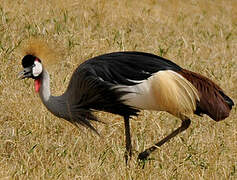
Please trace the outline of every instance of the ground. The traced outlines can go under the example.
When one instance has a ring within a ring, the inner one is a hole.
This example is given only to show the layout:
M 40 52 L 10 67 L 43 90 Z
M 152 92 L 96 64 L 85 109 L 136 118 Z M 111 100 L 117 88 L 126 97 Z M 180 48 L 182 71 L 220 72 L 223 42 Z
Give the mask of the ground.
M 2 0 L 0 4 L 0 147 L 0 177 L 4 179 L 237 179 L 237 107 L 233 107 L 229 117 L 218 123 L 206 116 L 202 117 L 195 116 L 191 117 L 192 123 L 189 129 L 182 133 L 160 148 L 152 154 L 144 169 L 138 166 L 136 159 L 138 153 L 149 147 L 176 128 L 181 124 L 180 120 L 164 112 L 158 112 L 142 111 L 139 117 L 131 121 L 132 131 L 133 157 L 130 161 L 129 166 L 125 166 L 124 159 L 125 142 L 124 137 L 124 125 L 121 117 L 101 112 L 95 114 L 107 124 L 94 124 L 100 133 L 101 137 L 84 127 L 77 128 L 69 123 L 50 114 L 43 105 L 34 90 L 32 80 L 17 80 L 17 73 L 22 69 L 21 64 L 22 57 L 19 52 L 22 42 L 30 37 L 40 37 L 50 43 L 58 56 L 54 64 L 47 67 L 51 75 L 51 88 L 53 94 L 58 95 L 64 92 L 74 69 L 83 61 L 99 54 L 117 51 L 132 50 L 150 52 L 172 60 L 184 68 L 203 74 L 211 79 L 223 88 L 227 94 L 237 103 L 237 0 L 231 0 L 166 0 L 116 0 L 112 1 L 100 0 L 83 1 L 69 0 L 48 1 Z

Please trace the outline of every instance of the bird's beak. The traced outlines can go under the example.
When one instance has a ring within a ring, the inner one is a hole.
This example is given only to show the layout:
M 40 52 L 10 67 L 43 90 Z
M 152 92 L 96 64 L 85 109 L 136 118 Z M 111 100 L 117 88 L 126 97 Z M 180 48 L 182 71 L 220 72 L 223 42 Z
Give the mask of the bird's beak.
M 20 79 L 20 80 L 25 78 L 29 78 L 32 77 L 32 68 L 28 67 L 29 68 L 24 68 L 24 70 L 18 73 L 18 79 Z

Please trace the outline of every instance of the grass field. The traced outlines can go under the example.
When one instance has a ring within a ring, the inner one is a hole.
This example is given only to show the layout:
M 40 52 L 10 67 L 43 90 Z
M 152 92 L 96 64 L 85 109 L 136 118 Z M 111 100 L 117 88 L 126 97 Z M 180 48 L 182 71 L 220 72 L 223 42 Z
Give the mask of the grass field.
M 41 37 L 53 45 L 61 58 L 48 68 L 51 74 L 51 88 L 53 94 L 58 95 L 64 92 L 74 69 L 84 60 L 97 55 L 114 51 L 133 50 L 149 52 L 168 58 L 185 68 L 205 75 L 221 86 L 232 99 L 237 103 L 237 0 L 231 0 L 141 0 L 116 0 L 112 1 L 100 0 L 83 1 L 69 0 L 54 1 L 40 0 L 36 1 L 18 0 L 0 0 L 0 175 L 1 179 L 130 179 L 237 179 L 237 107 L 233 108 L 229 117 L 223 121 L 217 123 L 206 116 L 202 117 L 191 116 L 192 123 L 189 129 L 160 148 L 152 154 L 144 169 L 139 168 L 136 159 L 138 153 L 149 147 L 176 128 L 181 124 L 180 120 L 164 112 L 156 112 L 142 111 L 138 119 L 131 120 L 133 151 L 134 155 L 130 162 L 129 167 L 125 166 L 123 155 L 125 150 L 123 121 L 121 117 L 98 111 L 97 116 L 108 124 L 94 124 L 102 136 L 99 137 L 85 127 L 77 128 L 69 123 L 50 114 L 43 105 L 34 90 L 32 80 L 17 80 L 17 74 L 21 69 L 21 56 L 18 49 L 24 40 L 30 37 Z

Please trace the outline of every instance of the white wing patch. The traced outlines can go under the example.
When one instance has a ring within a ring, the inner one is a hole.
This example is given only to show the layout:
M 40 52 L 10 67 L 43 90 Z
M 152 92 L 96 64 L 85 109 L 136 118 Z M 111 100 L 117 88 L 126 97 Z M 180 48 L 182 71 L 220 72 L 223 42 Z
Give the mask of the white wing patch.
M 140 83 L 132 86 L 119 86 L 119 88 L 121 91 L 125 91 L 130 92 L 122 97 L 122 100 L 124 100 L 124 103 L 130 106 L 135 107 L 141 109 L 146 109 L 155 110 L 157 109 L 156 102 L 152 93 L 152 86 L 151 82 L 153 78 L 152 76 L 146 80 L 140 81 L 138 82 Z
M 34 77 L 35 77 L 39 76 L 42 72 L 43 68 L 41 63 L 39 61 L 35 61 L 34 63 L 35 65 L 32 69 L 32 73 Z

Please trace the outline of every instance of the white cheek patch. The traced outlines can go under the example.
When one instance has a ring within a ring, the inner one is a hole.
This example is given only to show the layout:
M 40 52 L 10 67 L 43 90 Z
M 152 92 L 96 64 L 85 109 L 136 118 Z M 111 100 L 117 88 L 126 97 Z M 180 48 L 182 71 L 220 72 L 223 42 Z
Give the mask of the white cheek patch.
M 35 65 L 32 69 L 32 73 L 34 77 L 35 77 L 39 76 L 42 72 L 43 68 L 41 63 L 39 61 L 35 61 L 34 63 Z

